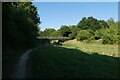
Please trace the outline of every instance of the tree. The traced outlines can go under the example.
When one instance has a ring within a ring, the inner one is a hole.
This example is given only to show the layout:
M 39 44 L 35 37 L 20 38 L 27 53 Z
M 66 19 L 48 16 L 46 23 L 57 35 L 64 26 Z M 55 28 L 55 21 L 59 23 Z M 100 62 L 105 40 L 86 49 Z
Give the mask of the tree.
M 94 37 L 93 32 L 92 34 L 91 30 L 80 30 L 77 36 L 77 40 L 80 41 L 91 39 L 95 38 Z
M 50 34 L 50 35 L 54 37 L 60 37 L 61 36 L 59 32 L 60 31 L 55 31 Z
M 16 45 L 16 43 L 19 48 L 21 46 L 24 47 L 26 46 L 26 47 L 31 45 L 32 46 L 35 42 L 36 36 L 38 36 L 39 29 L 38 26 L 41 22 L 40 23 L 40 19 L 38 15 L 36 7 L 30 2 L 7 2 L 5 3 L 2 4 L 3 19 L 2 17 L 3 21 L 2 19 L 3 23 L 3 43 L 6 45 L 12 45 L 11 47 L 17 48 Z
M 106 29 L 103 28 L 95 32 L 95 35 L 100 38 L 102 39 L 102 43 L 105 44 L 113 44 L 118 42 L 118 36 L 116 30 L 111 27 L 110 28 L 106 28 Z
M 40 37 L 44 37 L 45 35 L 44 31 L 39 31 L 39 35 Z
M 107 20 L 108 25 L 110 26 L 114 24 L 114 22 L 113 18 L 111 18 Z
M 2 49 L 3 55 L 2 53 L 3 59 L 3 63 L 4 61 L 3 65 L 4 69 L 3 67 L 3 78 L 9 77 L 7 76 L 12 73 L 10 72 L 14 70 L 13 69 L 12 65 L 15 65 L 16 61 L 20 58 L 18 58 L 22 53 L 20 52 L 24 52 L 23 51 L 33 47 L 36 47 L 36 40 L 37 42 L 36 38 L 38 35 L 39 30 L 38 26 L 40 23 L 40 19 L 37 13 L 37 10 L 35 6 L 30 2 L 6 2 L 4 3 L 3 1 L 2 6 L 2 27 L 3 25 L 2 30 Z M 8 69 L 8 66 L 10 66 L 10 69 Z
M 44 34 L 46 35 L 43 36 L 53 36 L 51 34 L 55 31 L 57 31 L 53 28 L 47 28 L 44 30 Z
M 109 25 L 103 20 L 99 20 L 100 28 L 109 28 Z
M 77 35 L 77 34 L 79 31 L 79 29 L 77 25 L 71 25 L 69 26 L 71 33 L 70 32 L 69 36 L 71 39 L 75 39 Z
M 100 29 L 100 25 L 98 20 L 92 17 L 87 17 L 89 18 L 83 17 L 81 21 L 78 21 L 80 22 L 76 25 L 81 29 L 79 30 L 85 30 L 90 29 L 94 31 L 98 29 Z
M 64 37 L 68 37 L 71 32 L 68 26 L 64 25 L 62 25 L 59 30 L 61 36 L 62 35 Z

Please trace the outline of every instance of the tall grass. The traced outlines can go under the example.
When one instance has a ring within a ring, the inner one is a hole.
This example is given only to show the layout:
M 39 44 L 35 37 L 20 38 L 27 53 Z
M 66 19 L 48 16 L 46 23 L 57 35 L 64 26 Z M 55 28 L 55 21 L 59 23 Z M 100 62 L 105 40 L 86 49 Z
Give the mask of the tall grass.
M 95 41 L 92 43 L 81 42 L 74 40 L 70 40 L 63 43 L 63 44 L 65 47 L 69 47 L 76 48 L 85 52 L 91 53 L 94 52 L 105 55 L 116 57 L 118 57 L 118 45 L 102 45 L 99 41 Z

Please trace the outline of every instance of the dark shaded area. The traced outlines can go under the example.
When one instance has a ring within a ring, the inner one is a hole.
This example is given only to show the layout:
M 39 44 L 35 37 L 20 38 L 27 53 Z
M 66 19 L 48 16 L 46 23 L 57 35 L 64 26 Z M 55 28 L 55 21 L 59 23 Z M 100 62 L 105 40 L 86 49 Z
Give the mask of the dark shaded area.
M 49 39 L 37 39 L 36 42 L 37 47 L 38 46 L 42 46 L 49 45 L 51 44 Z
M 7 78 L 7 77 L 12 74 L 11 73 L 14 69 L 17 61 L 22 54 L 22 53 L 28 49 L 35 47 L 36 47 L 35 42 L 36 44 L 35 40 L 36 42 L 36 36 L 38 36 L 38 30 L 39 32 L 38 24 L 41 24 L 40 19 L 37 13 L 37 8 L 31 3 L 33 2 L 3 2 L 2 5 L 2 27 L 3 25 L 2 30 L 2 76 L 3 78 Z
M 65 32 L 63 35 L 63 37 L 69 37 L 69 34 L 72 32 Z
M 33 72 L 33 78 L 115 78 L 117 79 L 120 74 L 118 72 L 118 68 L 120 63 L 118 58 L 108 56 L 104 55 L 101 55 L 97 53 L 89 54 L 84 52 L 80 50 L 75 49 L 71 49 L 60 47 L 47 46 L 45 47 L 39 47 L 41 48 L 37 50 L 32 52 L 30 55 L 30 60 L 29 60 L 31 64 L 32 74 Z
M 95 39 L 95 40 L 99 40 L 101 38 L 96 36 Z

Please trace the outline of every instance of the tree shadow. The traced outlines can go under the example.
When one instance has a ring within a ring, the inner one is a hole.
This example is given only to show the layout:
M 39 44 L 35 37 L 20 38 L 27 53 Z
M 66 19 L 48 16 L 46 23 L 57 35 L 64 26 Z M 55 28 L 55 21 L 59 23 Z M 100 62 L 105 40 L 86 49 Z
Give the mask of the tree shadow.
M 120 63 L 119 60 L 119 58 L 103 55 L 101 55 L 97 53 L 87 53 L 77 49 L 68 48 L 56 46 L 44 46 L 46 47 L 41 47 L 37 52 L 33 52 L 30 56 L 31 58 L 31 62 L 32 70 L 34 78 L 118 78 L 119 73 L 118 72 L 118 67 Z M 40 66 L 40 69 L 36 68 L 39 66 Z

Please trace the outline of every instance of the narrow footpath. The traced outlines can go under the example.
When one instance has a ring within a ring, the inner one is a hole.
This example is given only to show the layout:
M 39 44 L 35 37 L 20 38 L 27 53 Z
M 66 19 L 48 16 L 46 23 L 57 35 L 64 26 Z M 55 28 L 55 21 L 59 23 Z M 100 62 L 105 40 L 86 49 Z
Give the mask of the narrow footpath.
M 29 59 L 28 55 L 34 50 L 39 48 L 33 48 L 35 49 L 31 49 L 27 51 L 22 55 L 18 61 L 17 66 L 16 64 L 16 69 L 15 70 L 11 76 L 11 78 L 29 78 L 25 76 L 28 74 L 26 73 L 30 73 L 26 71 L 30 71 L 28 70 L 27 69 L 27 60 Z

